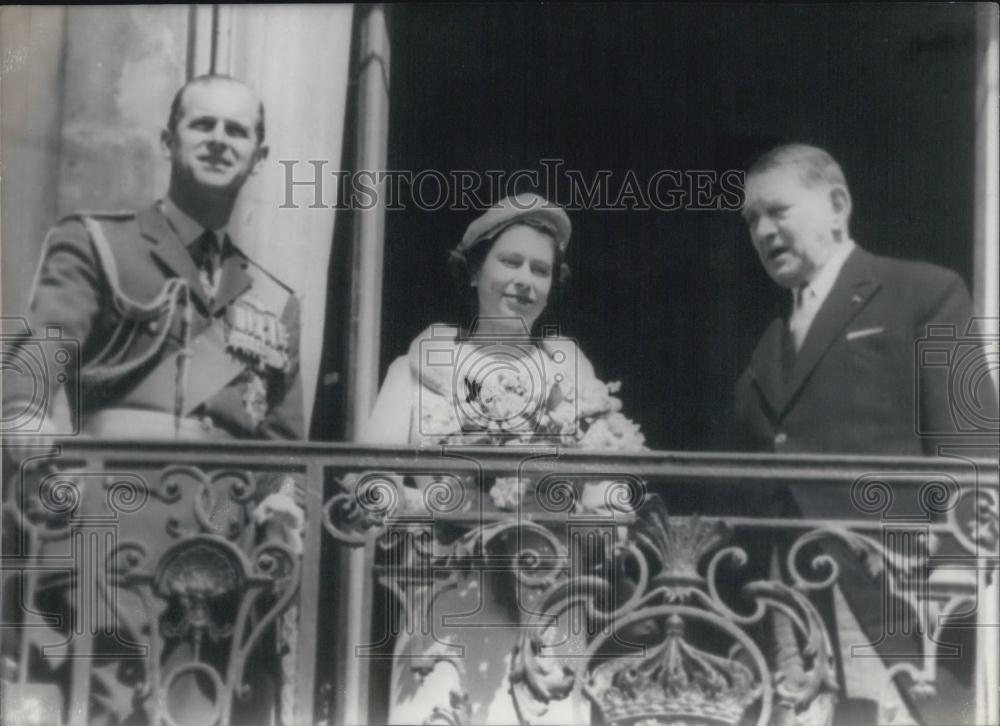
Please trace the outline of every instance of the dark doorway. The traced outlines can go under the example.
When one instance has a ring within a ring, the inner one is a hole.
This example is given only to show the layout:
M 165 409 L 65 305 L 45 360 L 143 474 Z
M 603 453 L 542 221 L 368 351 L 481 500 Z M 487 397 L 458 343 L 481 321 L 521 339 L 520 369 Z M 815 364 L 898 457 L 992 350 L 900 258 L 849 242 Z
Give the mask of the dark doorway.
M 952 5 L 804 6 L 590 5 L 483 5 L 393 5 L 389 167 L 396 170 L 544 171 L 541 160 L 556 159 L 588 180 L 607 169 L 612 190 L 619 188 L 630 171 L 643 185 L 659 170 L 720 172 L 744 167 L 749 158 L 773 144 L 797 140 L 824 146 L 842 163 L 854 196 L 853 236 L 872 252 L 929 260 L 958 270 L 971 285 L 973 215 L 975 6 Z M 574 275 L 556 316 L 564 333 L 576 338 L 603 380 L 622 380 L 625 412 L 641 423 L 651 446 L 658 449 L 709 449 L 723 447 L 730 388 L 771 315 L 783 304 L 783 297 L 761 271 L 738 213 L 727 211 L 610 211 L 571 209 L 574 232 L 567 257 Z M 404 199 L 404 209 L 387 213 L 382 370 L 431 322 L 462 322 L 463 307 L 446 270 L 445 259 L 477 212 L 448 209 L 424 210 Z M 517 189 L 535 187 L 524 178 Z

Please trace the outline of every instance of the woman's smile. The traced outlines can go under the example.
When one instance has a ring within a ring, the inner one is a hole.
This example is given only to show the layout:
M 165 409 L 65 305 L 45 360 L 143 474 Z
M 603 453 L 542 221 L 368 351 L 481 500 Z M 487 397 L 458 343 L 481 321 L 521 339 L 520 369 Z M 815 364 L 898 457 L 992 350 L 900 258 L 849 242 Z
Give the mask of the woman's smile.
M 551 288 L 555 255 L 554 240 L 547 235 L 527 225 L 514 225 L 502 232 L 493 244 L 473 282 L 477 288 L 479 316 L 485 318 L 520 318 L 528 331 L 545 308 Z

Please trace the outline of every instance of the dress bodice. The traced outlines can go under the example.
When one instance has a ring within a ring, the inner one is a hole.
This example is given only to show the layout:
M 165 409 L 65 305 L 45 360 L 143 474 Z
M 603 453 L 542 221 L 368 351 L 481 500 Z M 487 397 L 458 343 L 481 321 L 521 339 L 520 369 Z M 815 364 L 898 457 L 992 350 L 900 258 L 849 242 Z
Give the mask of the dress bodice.
M 455 326 L 432 326 L 412 342 L 408 353 L 392 363 L 361 440 L 371 443 L 407 443 L 424 446 L 458 443 L 485 445 L 535 440 L 542 434 L 558 435 L 576 419 L 566 406 L 582 400 L 584 392 L 597 381 L 591 365 L 572 339 L 560 338 L 531 339 L 496 336 L 459 337 Z

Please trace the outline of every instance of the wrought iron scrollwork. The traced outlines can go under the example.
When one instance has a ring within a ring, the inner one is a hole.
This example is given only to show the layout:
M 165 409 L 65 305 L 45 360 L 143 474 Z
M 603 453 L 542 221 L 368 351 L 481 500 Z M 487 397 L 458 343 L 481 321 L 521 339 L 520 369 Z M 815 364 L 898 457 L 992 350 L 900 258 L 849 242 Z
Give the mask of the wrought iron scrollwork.
M 174 515 L 167 519 L 167 528 L 171 536 L 178 538 L 189 535 L 204 533 L 216 534 L 233 540 L 241 535 L 249 519 L 248 511 L 254 499 L 257 487 L 256 478 L 252 472 L 240 469 L 220 469 L 207 473 L 198 467 L 186 465 L 175 465 L 164 468 L 157 483 L 149 494 L 167 504 L 173 504 L 181 499 L 185 487 L 193 485 L 197 488 L 193 495 L 191 517 L 194 521 L 194 527 L 181 525 L 182 517 Z M 213 521 L 219 509 L 225 510 L 232 508 L 242 514 L 224 519 L 226 527 L 220 526 Z M 225 501 L 220 501 L 220 489 L 224 489 Z
M 803 724 L 831 717 L 836 685 L 830 642 L 821 618 L 802 592 L 779 582 L 757 580 L 744 585 L 739 596 L 754 605 L 750 614 L 742 614 L 727 603 L 719 586 L 720 566 L 727 559 L 741 565 L 748 560 L 745 550 L 735 547 L 720 548 L 732 534 L 721 522 L 707 518 L 670 518 L 659 500 L 652 498 L 626 540 L 615 545 L 613 559 L 619 565 L 556 583 L 544 596 L 538 615 L 524 627 L 511 661 L 511 694 L 520 719 L 526 724 L 542 715 L 550 702 L 580 691 L 600 713 L 605 724 L 768 724 L 777 721 Z M 565 662 L 547 650 L 549 623 L 572 607 L 582 607 L 591 620 L 606 626 L 587 646 L 584 658 Z M 753 636 L 768 614 L 778 612 L 789 621 L 805 670 L 794 675 L 771 665 Z M 617 593 L 619 601 L 606 611 L 596 605 L 609 592 Z M 704 577 L 699 573 L 699 564 L 712 554 Z
M 984 487 L 964 490 L 962 499 L 957 506 L 948 511 L 948 525 L 960 545 L 969 553 L 975 555 L 996 556 L 1000 547 L 1000 496 L 995 488 L 988 488 Z
M 405 498 L 400 477 L 392 474 L 369 473 L 362 475 L 348 475 L 337 481 L 342 489 L 324 504 L 322 521 L 324 529 L 339 542 L 352 546 L 361 546 L 368 540 L 369 533 L 383 529 L 386 518 L 396 511 Z
M 207 678 L 212 703 L 204 717 L 209 724 L 229 724 L 233 698 L 245 696 L 249 687 L 244 681 L 244 667 L 248 654 L 261 643 L 265 630 L 291 605 L 298 588 L 301 567 L 298 555 L 282 543 L 266 541 L 248 556 L 224 537 L 210 533 L 185 537 L 167 549 L 155 562 L 150 562 L 148 550 L 139 542 L 122 542 L 111 554 L 110 580 L 102 583 L 104 589 L 119 588 L 136 593 L 144 608 L 147 624 L 158 623 L 158 629 L 147 628 L 151 646 L 144 679 L 136 688 L 135 701 L 147 709 L 154 723 L 175 724 L 179 722 L 170 709 L 170 693 L 183 678 Z M 172 649 L 183 643 L 190 647 L 191 657 L 163 672 L 161 661 L 168 643 Z M 225 653 L 221 667 L 204 653 L 208 646 Z M 272 596 L 263 610 L 254 608 L 264 594 Z

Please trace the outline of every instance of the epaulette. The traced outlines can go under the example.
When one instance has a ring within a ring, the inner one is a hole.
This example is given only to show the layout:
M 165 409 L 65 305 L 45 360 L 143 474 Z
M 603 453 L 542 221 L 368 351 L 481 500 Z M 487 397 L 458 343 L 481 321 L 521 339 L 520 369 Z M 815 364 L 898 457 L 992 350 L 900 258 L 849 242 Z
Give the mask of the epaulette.
M 285 283 L 272 273 L 263 267 L 243 252 L 240 248 L 233 244 L 232 246 L 241 257 L 258 270 L 263 273 L 282 288 L 289 294 L 295 296 L 295 290 Z
M 187 282 L 182 278 L 168 278 L 151 300 L 137 300 L 125 293 L 121 286 L 115 254 L 103 230 L 103 225 L 110 223 L 136 223 L 137 217 L 135 212 L 78 211 L 61 218 L 59 224 L 71 221 L 79 221 L 88 233 L 94 252 L 94 263 L 108 285 L 111 304 L 122 317 L 119 325 L 100 352 L 96 353 L 80 372 L 81 378 L 95 383 L 120 378 L 143 366 L 159 352 L 172 328 L 172 320 L 187 292 Z M 123 361 L 124 346 L 128 346 L 135 337 L 137 326 L 156 320 L 159 330 L 147 350 L 137 357 Z M 43 250 L 32 286 L 32 300 L 46 258 L 48 246 L 59 225 L 50 230 L 43 243 Z
M 65 215 L 59 219 L 59 223 L 61 223 L 75 219 L 94 218 L 103 220 L 126 221 L 136 218 L 137 214 L 133 211 L 124 210 L 118 211 L 97 211 L 81 210 Z
M 31 298 L 34 299 L 35 292 L 48 252 L 51 240 L 61 226 L 69 222 L 77 222 L 84 226 L 95 245 L 99 263 L 103 264 L 111 260 L 111 267 L 105 271 L 111 273 L 110 283 L 114 290 L 118 289 L 116 269 L 105 239 L 103 234 L 94 234 L 94 226 L 100 227 L 99 221 L 124 222 L 134 221 L 138 218 L 134 211 L 94 211 L 78 210 L 60 217 L 55 225 L 50 228 L 43 241 L 41 253 L 31 286 Z

